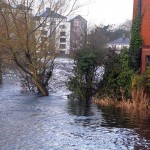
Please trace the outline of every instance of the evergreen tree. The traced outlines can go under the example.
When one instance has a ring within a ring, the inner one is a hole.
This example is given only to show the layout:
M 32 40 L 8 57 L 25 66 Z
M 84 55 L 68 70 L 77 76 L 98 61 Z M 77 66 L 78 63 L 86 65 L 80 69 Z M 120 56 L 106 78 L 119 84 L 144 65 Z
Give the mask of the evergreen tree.
M 140 0 L 138 2 L 138 3 L 136 15 L 133 21 L 131 33 L 131 39 L 130 43 L 129 56 L 129 64 L 131 68 L 135 71 L 138 71 L 140 67 L 141 51 L 142 41 L 143 43 L 141 35 L 141 28 L 142 16 L 141 9 L 142 5 L 142 1 Z

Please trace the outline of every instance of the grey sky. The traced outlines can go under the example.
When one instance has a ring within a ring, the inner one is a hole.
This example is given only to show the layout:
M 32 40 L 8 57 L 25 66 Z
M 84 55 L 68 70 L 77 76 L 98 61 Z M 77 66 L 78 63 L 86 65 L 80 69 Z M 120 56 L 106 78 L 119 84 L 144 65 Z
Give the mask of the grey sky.
M 132 19 L 133 3 L 133 0 L 81 0 L 83 4 L 85 2 L 89 3 L 87 2 L 91 3 L 90 4 L 83 7 L 82 7 L 78 13 L 82 15 L 82 16 L 88 20 L 88 22 L 92 23 L 93 24 L 118 24 L 122 23 L 127 20 L 130 19 Z

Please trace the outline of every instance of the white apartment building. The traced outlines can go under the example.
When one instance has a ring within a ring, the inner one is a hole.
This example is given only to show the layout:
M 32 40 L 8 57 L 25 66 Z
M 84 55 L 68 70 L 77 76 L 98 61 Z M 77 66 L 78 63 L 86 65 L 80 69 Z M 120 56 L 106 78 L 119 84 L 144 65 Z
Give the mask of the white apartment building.
M 44 40 L 48 41 L 47 42 L 48 45 L 50 41 L 48 40 L 54 41 L 55 49 L 58 53 L 65 54 L 69 54 L 70 48 L 70 22 L 67 21 L 67 18 L 55 12 L 50 10 L 50 8 L 46 8 L 46 11 L 45 11 L 38 16 L 36 16 L 36 26 L 40 25 L 39 31 L 38 32 L 36 35 L 36 36 L 40 43 L 41 42 Z M 38 33 L 40 35 L 40 37 L 38 37 Z
M 59 24 L 58 28 L 56 30 L 56 39 L 55 37 L 56 41 L 56 49 L 59 50 L 60 55 L 61 54 L 69 54 L 70 50 L 70 23 L 69 21 L 68 23 L 66 18 L 64 19 L 59 23 L 59 20 L 58 23 L 56 19 L 56 21 L 57 23 L 55 24 Z

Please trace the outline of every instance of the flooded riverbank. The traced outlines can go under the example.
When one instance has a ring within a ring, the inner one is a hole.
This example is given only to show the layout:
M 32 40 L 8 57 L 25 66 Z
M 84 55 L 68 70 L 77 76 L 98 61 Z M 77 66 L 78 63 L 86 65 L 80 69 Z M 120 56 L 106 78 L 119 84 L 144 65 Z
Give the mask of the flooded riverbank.
M 20 90 L 19 84 L 15 83 L 7 84 L 4 83 L 4 85 L 0 87 L 0 149 L 3 150 L 100 150 L 104 149 L 111 150 L 146 149 L 150 149 L 150 114 L 145 114 L 141 115 L 136 112 L 133 113 L 124 111 L 119 109 L 115 109 L 110 107 L 99 107 L 93 104 L 89 105 L 86 105 L 76 100 L 71 100 L 67 98 L 68 91 L 65 92 L 64 83 L 62 86 L 56 87 L 56 91 L 51 90 L 50 96 L 46 97 L 41 97 L 35 94 L 21 93 Z M 65 75 L 64 69 L 58 67 L 56 71 L 59 77 Z

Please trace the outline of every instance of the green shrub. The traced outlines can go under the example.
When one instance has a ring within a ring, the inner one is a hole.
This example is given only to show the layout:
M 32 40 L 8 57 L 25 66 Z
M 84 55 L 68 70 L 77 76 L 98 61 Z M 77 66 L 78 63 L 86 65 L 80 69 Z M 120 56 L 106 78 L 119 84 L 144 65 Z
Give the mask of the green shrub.
M 128 58 L 129 60 L 128 53 L 128 49 L 124 48 L 119 55 L 111 51 L 107 58 L 105 64 L 105 71 L 103 79 L 103 85 L 101 89 L 100 90 L 100 94 L 99 92 L 100 97 L 104 98 L 105 97 L 109 97 L 113 99 L 118 99 L 118 100 L 122 98 L 123 95 L 125 98 L 129 98 L 131 95 L 131 77 L 133 73 L 133 72 L 128 66 Z
M 133 20 L 131 32 L 131 38 L 130 42 L 129 55 L 129 64 L 131 68 L 135 71 L 138 71 L 140 67 L 141 50 L 141 45 L 142 47 L 143 41 L 141 35 L 141 24 L 142 20 L 141 7 L 141 0 L 139 0 L 138 3 L 136 15 L 135 19 Z
M 146 82 L 146 86 L 149 90 L 150 88 L 150 67 L 147 67 L 146 74 L 145 73 Z
M 147 67 L 147 69 L 144 75 L 138 74 L 134 74 L 132 77 L 132 91 L 143 91 L 145 95 L 146 94 L 148 96 L 150 96 L 150 67 Z
M 145 76 L 137 74 L 134 74 L 132 77 L 132 90 L 135 89 L 144 89 L 145 85 Z
M 89 50 L 78 50 L 75 55 L 74 62 L 75 60 L 75 66 L 73 70 L 73 72 L 74 76 L 70 78 L 70 80 L 68 84 L 69 90 L 71 90 L 74 95 L 79 98 L 85 100 L 89 100 L 92 98 L 93 94 L 95 94 L 98 87 L 97 88 L 97 84 L 99 83 L 95 82 L 95 80 L 97 76 L 97 72 L 96 74 L 97 69 L 101 64 L 102 53 L 101 55 L 100 52 Z

